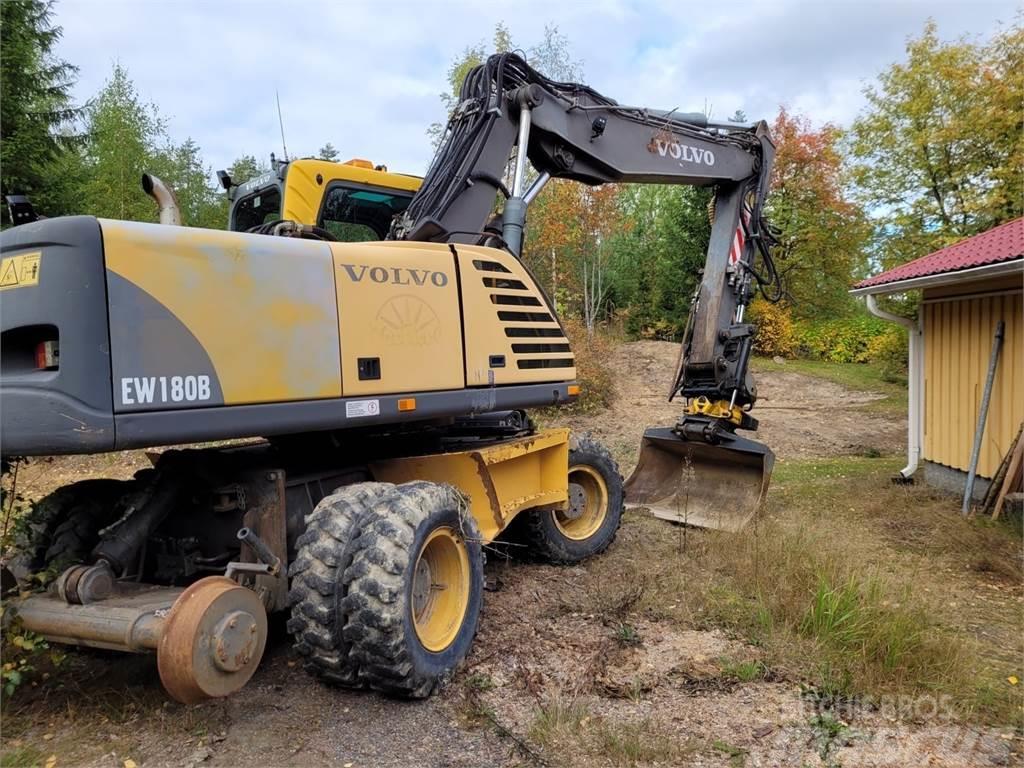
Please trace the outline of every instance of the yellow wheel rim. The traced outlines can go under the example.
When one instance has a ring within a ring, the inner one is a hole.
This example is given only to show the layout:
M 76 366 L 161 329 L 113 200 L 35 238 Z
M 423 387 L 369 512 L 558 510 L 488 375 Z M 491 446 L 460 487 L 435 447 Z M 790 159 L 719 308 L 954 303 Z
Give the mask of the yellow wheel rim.
M 445 525 L 432 531 L 424 543 L 416 562 L 413 574 L 412 597 L 412 614 L 417 637 L 425 648 L 433 652 L 441 652 L 454 641 L 464 621 L 470 597 L 470 566 L 467 548 L 457 531 Z
M 588 539 L 600 529 L 606 518 L 608 509 L 608 490 L 604 479 L 595 468 L 584 465 L 579 465 L 569 468 L 569 511 L 554 511 L 554 520 L 557 527 L 567 538 L 580 541 Z

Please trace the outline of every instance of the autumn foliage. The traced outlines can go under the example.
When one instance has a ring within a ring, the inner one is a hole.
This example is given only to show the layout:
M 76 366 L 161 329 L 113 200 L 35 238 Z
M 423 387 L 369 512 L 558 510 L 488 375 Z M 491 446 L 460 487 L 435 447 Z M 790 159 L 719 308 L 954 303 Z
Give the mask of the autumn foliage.
M 556 180 L 549 183 L 531 208 L 528 225 L 524 260 L 549 290 L 559 309 L 581 317 L 591 333 L 599 321 L 601 312 L 611 287 L 608 272 L 613 236 L 624 227 L 616 186 L 588 187 L 574 182 Z
M 878 82 L 865 88 L 868 107 L 852 125 L 849 147 L 860 204 L 875 211 L 877 225 L 872 255 L 881 267 L 890 268 L 1024 214 L 1024 28 L 1013 24 L 982 44 L 965 36 L 952 41 L 941 41 L 935 22 L 928 22 L 921 36 L 907 41 L 906 60 L 895 63 L 879 75 Z
M 762 299 L 757 299 L 751 305 L 748 319 L 756 325 L 757 331 L 754 342 L 754 350 L 758 355 L 788 357 L 794 353 L 796 346 L 792 319 L 788 306 L 781 303 L 772 304 Z
M 852 303 L 847 294 L 852 275 L 861 259 L 870 232 L 862 208 L 849 199 L 845 189 L 844 162 L 839 147 L 841 131 L 829 122 L 816 130 L 807 117 L 793 114 L 781 107 L 772 127 L 777 152 L 773 172 L 769 212 L 772 223 L 781 230 L 780 242 L 775 251 L 787 298 L 796 316 L 835 315 L 849 311 Z

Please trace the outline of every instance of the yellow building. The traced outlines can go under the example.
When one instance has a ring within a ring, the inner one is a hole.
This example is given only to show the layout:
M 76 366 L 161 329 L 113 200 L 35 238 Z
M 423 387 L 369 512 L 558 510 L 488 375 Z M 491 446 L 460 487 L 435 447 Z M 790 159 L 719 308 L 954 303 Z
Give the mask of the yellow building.
M 1000 319 L 1004 329 L 978 460 L 974 497 L 982 495 L 1011 446 L 1024 419 L 1024 218 L 1020 218 L 858 283 L 851 293 L 865 297 L 872 313 L 907 327 L 910 333 L 908 440 L 908 462 L 901 475 L 909 479 L 923 463 L 925 482 L 962 493 L 969 468 L 995 335 Z M 911 321 L 882 311 L 876 304 L 876 296 L 921 290 L 921 302 L 917 318 Z

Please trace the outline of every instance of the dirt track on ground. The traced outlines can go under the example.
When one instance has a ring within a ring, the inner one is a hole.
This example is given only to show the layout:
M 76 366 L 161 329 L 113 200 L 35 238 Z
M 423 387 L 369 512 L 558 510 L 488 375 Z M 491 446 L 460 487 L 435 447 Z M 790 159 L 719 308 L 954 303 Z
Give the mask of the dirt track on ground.
M 824 765 L 819 733 L 811 724 L 814 714 L 795 683 L 777 679 L 742 682 L 721 673 L 722 659 L 757 659 L 757 650 L 716 630 L 683 629 L 651 612 L 632 614 L 652 538 L 665 539 L 672 528 L 635 513 L 628 513 L 617 540 L 606 554 L 574 569 L 524 564 L 491 555 L 483 619 L 472 654 L 451 685 L 430 701 L 410 703 L 326 688 L 305 677 L 280 626 L 261 667 L 247 689 L 230 699 L 188 708 L 164 700 L 152 658 L 71 652 L 68 665 L 13 704 L 14 732 L 5 728 L 5 750 L 31 748 L 44 756 L 57 755 L 57 765 L 123 766 L 128 758 L 143 766 L 339 765 L 348 766 L 617 765 Z M 857 409 L 874 397 L 796 374 L 772 373 L 760 376 L 762 438 L 782 459 L 902 449 L 903 424 Z M 828 758 L 844 765 L 946 765 L 1005 764 L 1008 749 L 995 734 L 942 726 L 912 726 L 888 722 L 879 714 L 862 717 L 848 741 L 835 744 Z M 674 364 L 675 345 L 644 342 L 619 346 L 612 364 L 618 373 L 619 400 L 607 414 L 569 419 L 572 428 L 588 430 L 608 443 L 626 471 L 631 466 L 643 425 L 674 422 L 678 406 L 664 403 L 665 372 Z M 26 467 L 22 488 L 34 496 L 82 476 L 129 476 L 148 461 L 139 452 L 86 459 L 55 459 Z M 592 734 L 593 749 L 553 752 L 560 726 Z M 538 728 L 554 733 L 546 749 Z M 628 613 L 632 636 L 621 628 Z
M 758 399 L 754 413 L 761 423 L 755 438 L 769 445 L 780 460 L 820 456 L 853 455 L 873 450 L 887 456 L 904 451 L 906 443 L 906 420 L 866 411 L 862 407 L 885 396 L 876 393 L 851 391 L 835 383 L 795 373 L 771 371 L 756 374 Z M 675 424 L 682 403 L 667 401 L 668 380 L 676 363 L 678 345 L 669 342 L 641 341 L 616 346 L 609 362 L 615 374 L 616 400 L 612 408 L 598 415 L 572 418 L 568 424 L 574 428 L 589 431 L 608 445 L 626 469 L 632 465 L 645 426 Z

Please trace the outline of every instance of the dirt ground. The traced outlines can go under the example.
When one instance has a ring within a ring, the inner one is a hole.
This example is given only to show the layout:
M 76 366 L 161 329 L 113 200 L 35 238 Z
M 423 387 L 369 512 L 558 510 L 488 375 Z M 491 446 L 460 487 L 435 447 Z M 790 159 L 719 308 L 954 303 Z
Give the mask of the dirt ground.
M 906 422 L 902 414 L 896 418 L 876 412 L 866 412 L 862 407 L 883 398 L 882 394 L 849 390 L 833 382 L 784 371 L 764 371 L 755 374 L 759 397 L 754 412 L 760 422 L 756 439 L 770 446 L 779 460 L 813 457 L 858 454 L 874 449 L 884 456 L 906 450 Z M 667 402 L 668 379 L 676 364 L 678 344 L 658 341 L 637 341 L 614 347 L 610 365 L 616 372 L 617 399 L 612 408 L 598 415 L 570 419 L 568 426 L 590 432 L 608 445 L 625 469 L 633 467 L 641 435 L 647 425 L 674 425 L 681 409 L 680 401 Z
M 880 711 L 862 711 L 839 727 L 822 718 L 796 682 L 770 674 L 751 679 L 726 672 L 731 663 L 758 659 L 758 650 L 713 628 L 683 629 L 654 615 L 632 614 L 636 574 L 642 574 L 650 540 L 675 529 L 631 511 L 608 553 L 573 569 L 518 563 L 491 553 L 482 623 L 472 653 L 454 681 L 432 700 L 411 703 L 327 688 L 304 676 L 279 621 L 259 672 L 245 690 L 232 698 L 187 708 L 163 698 L 153 658 L 73 651 L 60 669 L 6 704 L 2 765 L 93 766 L 180 766 L 319 765 L 356 766 L 607 765 L 792 766 L 1009 765 L 1019 759 L 1015 734 L 930 720 L 914 723 Z M 898 454 L 904 446 L 905 423 L 861 407 L 879 397 L 794 373 L 774 372 L 759 375 L 761 438 L 785 461 L 808 457 L 866 453 Z M 674 363 L 675 345 L 639 341 L 617 347 L 612 365 L 618 373 L 619 400 L 606 414 L 568 419 L 570 427 L 589 431 L 608 444 L 628 475 L 644 425 L 673 423 L 679 407 L 664 403 L 665 373 Z M 141 452 L 79 459 L 55 459 L 26 466 L 18 485 L 32 497 L 84 476 L 127 477 L 148 462 Z

